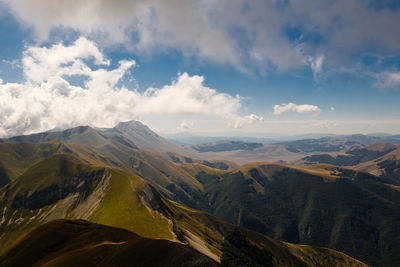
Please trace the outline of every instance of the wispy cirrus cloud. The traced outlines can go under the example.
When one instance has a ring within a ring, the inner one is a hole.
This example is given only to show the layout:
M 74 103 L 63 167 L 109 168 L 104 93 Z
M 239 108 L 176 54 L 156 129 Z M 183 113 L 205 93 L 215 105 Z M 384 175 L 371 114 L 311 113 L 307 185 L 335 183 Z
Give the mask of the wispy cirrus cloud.
M 376 81 L 375 80 L 374 86 L 375 86 L 383 90 L 386 89 L 400 90 L 400 71 L 383 71 L 385 72 L 376 73 L 372 74 Z
M 313 77 L 315 81 L 318 81 L 323 68 L 323 63 L 325 58 L 324 55 L 319 55 L 321 56 L 312 57 L 314 56 L 309 56 L 307 60 L 308 61 L 313 72 Z

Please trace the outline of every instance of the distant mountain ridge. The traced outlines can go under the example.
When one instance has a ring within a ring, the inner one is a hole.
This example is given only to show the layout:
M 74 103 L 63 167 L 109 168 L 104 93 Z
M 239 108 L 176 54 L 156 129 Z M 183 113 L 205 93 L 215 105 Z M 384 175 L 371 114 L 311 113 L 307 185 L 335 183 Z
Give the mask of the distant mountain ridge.
M 363 146 L 378 143 L 387 143 L 400 144 L 400 136 L 396 135 L 385 137 L 380 137 L 364 135 L 348 135 L 350 136 L 345 136 L 325 137 L 317 139 L 306 139 L 286 142 L 278 143 L 285 146 L 289 151 L 294 152 L 334 152 L 345 151 L 349 150 Z
M 325 138 L 330 138 L 340 140 L 346 139 L 350 141 L 357 142 L 364 144 L 369 144 L 381 142 L 385 142 L 400 143 L 400 135 L 395 135 L 384 133 L 358 134 L 352 134 L 346 135 L 323 133 L 315 133 L 294 135 L 268 134 L 268 133 L 256 136 L 231 136 L 227 134 L 226 135 L 216 136 L 198 135 L 193 133 L 182 132 L 181 133 L 171 134 L 162 134 L 163 137 L 178 145 L 187 145 L 189 146 L 226 140 L 235 141 L 252 142 L 266 144 L 273 144 L 286 143 L 301 140 L 315 140 Z
M 191 146 L 189 147 L 199 152 L 221 152 L 225 151 L 244 150 L 253 150 L 257 148 L 261 147 L 264 145 L 261 143 L 250 143 L 241 141 L 237 141 L 223 140 L 224 141 L 220 141 L 200 144 L 198 145 Z
M 53 140 L 58 140 L 64 143 L 71 143 L 91 145 L 101 145 L 106 143 L 108 139 L 117 138 L 128 143 L 134 147 L 138 146 L 141 149 L 162 152 L 185 152 L 182 148 L 170 142 L 158 135 L 145 125 L 138 121 L 130 121 L 128 122 L 122 122 L 118 124 L 113 128 L 104 128 L 96 130 L 89 126 L 81 126 L 61 131 L 53 131 L 27 135 L 18 136 L 0 139 L 0 143 L 31 142 L 36 143 L 45 142 Z

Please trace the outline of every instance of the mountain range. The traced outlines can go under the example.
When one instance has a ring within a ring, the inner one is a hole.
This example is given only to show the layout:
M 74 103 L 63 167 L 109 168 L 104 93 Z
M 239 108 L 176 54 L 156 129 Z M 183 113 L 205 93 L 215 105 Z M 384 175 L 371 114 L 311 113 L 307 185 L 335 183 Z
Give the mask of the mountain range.
M 187 256 L 176 259 L 179 264 L 191 259 L 191 264 L 203 261 L 211 265 L 235 263 L 264 266 L 257 259 L 264 258 L 274 266 L 364 266 L 364 263 L 379 266 L 395 266 L 400 260 L 400 219 L 399 207 L 400 189 L 388 178 L 358 167 L 351 168 L 318 162 L 299 166 L 262 162 L 242 165 L 218 158 L 214 160 L 203 153 L 176 145 L 161 137 L 139 122 L 133 121 L 119 124 L 112 129 L 94 129 L 87 126 L 9 138 L 0 140 L 0 217 L 1 263 L 13 266 L 20 260 L 32 260 L 29 264 L 71 265 L 76 255 L 84 263 L 90 262 L 95 254 L 116 243 L 112 251 L 103 255 L 105 262 L 119 263 L 115 259 L 127 251 L 134 251 L 141 242 L 148 242 L 156 247 L 168 247 L 165 252 L 183 250 Z M 266 147 L 248 145 L 244 142 L 232 143 L 243 152 L 250 153 Z M 76 233 L 91 233 L 104 231 L 104 239 L 91 239 L 92 233 L 84 243 Z M 47 242 L 45 236 L 55 236 L 62 229 L 60 235 L 70 236 L 68 243 L 56 238 Z M 397 145 L 380 147 L 383 156 L 396 152 Z M 29 242 L 44 244 L 37 250 L 30 250 Z M 125 240 L 119 237 L 119 231 L 130 231 Z M 350 150 L 365 149 L 363 144 L 345 148 Z M 46 245 L 51 246 L 57 243 L 55 251 L 48 251 Z M 171 241 L 157 245 L 159 238 Z M 38 254 L 35 259 L 27 255 Z M 142 262 L 133 256 L 132 260 Z

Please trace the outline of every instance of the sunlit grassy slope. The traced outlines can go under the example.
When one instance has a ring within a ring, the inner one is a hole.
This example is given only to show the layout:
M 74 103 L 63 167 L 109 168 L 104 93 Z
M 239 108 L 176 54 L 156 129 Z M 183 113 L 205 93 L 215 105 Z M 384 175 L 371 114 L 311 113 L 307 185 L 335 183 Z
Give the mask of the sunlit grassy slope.
M 149 208 L 144 206 L 140 199 L 141 190 L 145 184 L 145 182 L 137 177 L 117 170 L 111 170 L 111 174 L 112 178 L 110 182 L 110 188 L 103 200 L 102 204 L 98 210 L 90 217 L 90 220 L 94 222 L 126 229 L 130 230 L 144 237 L 155 238 L 163 238 L 173 240 L 174 238 L 169 229 L 169 223 L 166 218 L 155 212 L 149 212 Z

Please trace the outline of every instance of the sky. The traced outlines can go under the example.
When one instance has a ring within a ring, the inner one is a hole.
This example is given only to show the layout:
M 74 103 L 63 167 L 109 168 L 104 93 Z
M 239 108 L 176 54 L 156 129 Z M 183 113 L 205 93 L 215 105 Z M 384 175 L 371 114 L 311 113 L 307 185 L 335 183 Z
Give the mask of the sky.
M 140 120 L 159 133 L 185 132 L 206 135 L 256 136 L 265 138 L 269 134 L 283 134 L 328 133 L 332 134 L 383 133 L 400 134 L 400 0 L 272 0 L 268 1 L 188 0 L 116 0 L 112 1 L 100 0 L 0 0 L 0 137 L 34 133 L 57 128 L 67 128 L 83 125 L 98 127 L 112 127 L 121 121 Z

